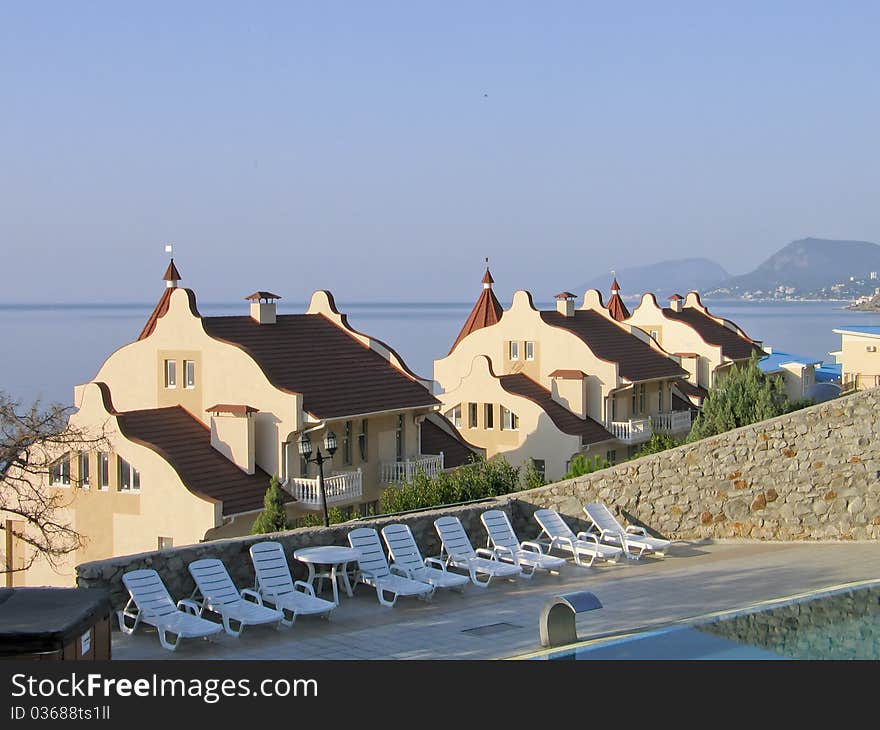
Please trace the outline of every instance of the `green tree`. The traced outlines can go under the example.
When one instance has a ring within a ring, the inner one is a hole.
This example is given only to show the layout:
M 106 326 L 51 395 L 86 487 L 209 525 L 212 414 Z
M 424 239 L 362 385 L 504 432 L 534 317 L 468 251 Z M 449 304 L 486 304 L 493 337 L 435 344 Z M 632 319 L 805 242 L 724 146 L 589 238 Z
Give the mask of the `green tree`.
M 787 412 L 789 406 L 780 380 L 763 374 L 757 366 L 758 357 L 754 354 L 748 364 L 731 368 L 726 377 L 711 389 L 692 427 L 687 440 L 691 442 L 774 417 Z
M 630 460 L 642 457 L 647 455 L 661 452 L 682 445 L 685 441 L 676 439 L 669 434 L 661 433 L 653 433 L 649 441 L 645 442 L 634 454 Z
M 601 456 L 595 455 L 592 459 L 582 454 L 577 454 L 571 461 L 569 465 L 569 471 L 564 475 L 563 479 L 570 479 L 602 469 L 610 467 L 612 464 L 608 460 Z
M 280 484 L 277 475 L 273 475 L 271 479 L 264 498 L 264 509 L 255 521 L 251 529 L 251 535 L 279 532 L 290 529 L 290 525 L 286 513 Z

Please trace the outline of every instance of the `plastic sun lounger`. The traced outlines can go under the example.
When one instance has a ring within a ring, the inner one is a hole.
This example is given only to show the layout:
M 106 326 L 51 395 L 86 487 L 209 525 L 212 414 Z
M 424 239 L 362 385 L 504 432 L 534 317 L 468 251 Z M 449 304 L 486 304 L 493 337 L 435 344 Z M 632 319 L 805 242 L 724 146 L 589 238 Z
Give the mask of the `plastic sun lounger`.
M 221 615 L 223 627 L 229 635 L 236 637 L 240 635 L 245 626 L 275 623 L 278 629 L 285 617 L 282 611 L 264 606 L 260 594 L 250 589 L 237 590 L 224 564 L 219 559 L 207 558 L 189 563 L 188 569 L 197 585 L 191 597 L 199 606 L 202 615 L 207 609 Z M 233 622 L 238 624 L 238 628 L 233 628 Z
M 473 584 L 486 589 L 494 578 L 515 580 L 522 575 L 521 566 L 501 561 L 495 551 L 485 548 L 474 549 L 459 519 L 452 516 L 445 516 L 434 521 L 435 528 L 441 541 L 441 558 L 445 558 L 446 566 L 467 570 Z
M 580 566 L 591 567 L 597 559 L 615 563 L 624 550 L 620 547 L 600 543 L 596 535 L 588 532 L 580 532 L 576 535 L 562 519 L 556 511 L 551 509 L 542 509 L 535 512 L 534 516 L 542 529 L 538 539 L 543 535 L 549 540 L 549 550 L 558 549 L 569 553 L 574 559 L 576 564 Z M 584 562 L 584 558 L 589 558 L 588 562 Z
M 385 526 L 381 531 L 390 557 L 393 562 L 391 567 L 400 569 L 407 577 L 429 583 L 436 588 L 446 588 L 464 592 L 464 587 L 470 583 L 470 576 L 448 571 L 445 562 L 435 557 L 423 558 L 409 526 L 405 524 L 397 523 Z
M 637 560 L 646 554 L 664 556 L 672 541 L 650 536 L 643 527 L 633 526 L 624 527 L 604 504 L 598 503 L 590 503 L 583 507 L 584 512 L 599 535 L 600 542 L 622 546 L 628 558 Z
M 565 558 L 544 553 L 541 545 L 534 541 L 519 541 L 513 529 L 507 514 L 500 510 L 489 510 L 481 513 L 481 520 L 488 534 L 488 547 L 493 548 L 499 559 L 510 562 L 522 568 L 524 577 L 531 578 L 538 569 L 557 574 L 566 562 Z
M 337 607 L 335 603 L 316 596 L 312 586 L 304 581 L 293 580 L 281 543 L 272 541 L 264 541 L 252 545 L 249 550 L 255 572 L 255 589 L 261 596 L 264 602 L 281 611 L 286 615 L 282 622 L 286 626 L 291 626 L 299 615 L 319 615 L 328 620 L 331 611 Z
M 123 583 L 129 592 L 130 597 L 124 608 L 117 615 L 121 631 L 128 635 L 133 634 L 141 622 L 154 626 L 158 633 L 160 644 L 168 650 L 175 651 L 182 638 L 207 638 L 223 631 L 222 625 L 200 617 L 200 608 L 194 601 L 184 599 L 175 604 L 157 571 L 152 568 L 127 572 L 122 577 Z M 133 620 L 133 625 L 127 625 L 127 619 Z M 169 633 L 174 636 L 173 642 L 169 638 Z
M 399 596 L 416 596 L 424 600 L 430 600 L 436 588 L 432 584 L 413 579 L 390 567 L 382 547 L 378 532 L 372 528 L 359 528 L 348 532 L 348 539 L 351 546 L 360 552 L 358 581 L 375 588 L 379 602 L 384 606 L 393 607 Z M 390 601 L 385 595 L 390 594 Z

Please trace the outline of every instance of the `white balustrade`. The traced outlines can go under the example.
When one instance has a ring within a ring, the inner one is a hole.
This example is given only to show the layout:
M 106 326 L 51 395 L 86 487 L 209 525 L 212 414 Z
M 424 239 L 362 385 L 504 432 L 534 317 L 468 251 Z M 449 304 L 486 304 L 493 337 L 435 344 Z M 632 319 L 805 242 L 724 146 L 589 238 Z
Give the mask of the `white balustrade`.
M 361 469 L 355 471 L 345 472 L 338 472 L 324 478 L 324 488 L 328 506 L 355 501 L 362 496 L 362 474 Z M 321 492 L 317 478 L 292 477 L 285 487 L 298 501 L 302 507 L 318 509 L 322 508 L 322 501 Z
M 618 440 L 630 443 L 636 443 L 649 440 L 653 432 L 650 418 L 643 418 L 639 419 L 632 419 L 625 421 L 617 421 L 611 422 L 608 429 Z
M 407 483 L 411 481 L 422 471 L 428 478 L 434 478 L 444 469 L 444 458 L 442 453 L 438 455 L 425 455 L 412 459 L 400 461 L 382 463 L 380 470 L 380 482 L 385 483 Z
M 677 411 L 657 414 L 651 416 L 651 420 L 654 431 L 668 433 L 676 433 L 690 430 L 691 424 L 691 411 Z

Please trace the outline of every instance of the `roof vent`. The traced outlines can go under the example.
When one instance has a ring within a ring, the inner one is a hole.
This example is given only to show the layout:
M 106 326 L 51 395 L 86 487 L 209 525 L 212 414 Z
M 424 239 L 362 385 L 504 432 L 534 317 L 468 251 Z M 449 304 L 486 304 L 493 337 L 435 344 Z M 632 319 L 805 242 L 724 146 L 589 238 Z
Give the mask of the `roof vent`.
M 276 324 L 276 300 L 281 298 L 280 296 L 266 291 L 258 291 L 244 298 L 251 302 L 250 309 L 250 315 L 258 324 Z
M 557 312 L 566 317 L 570 317 L 574 316 L 574 300 L 576 295 L 570 292 L 564 291 L 554 296 L 557 301 Z
M 683 304 L 684 298 L 679 294 L 674 294 L 669 297 L 669 305 L 671 310 L 677 312 L 681 312 Z

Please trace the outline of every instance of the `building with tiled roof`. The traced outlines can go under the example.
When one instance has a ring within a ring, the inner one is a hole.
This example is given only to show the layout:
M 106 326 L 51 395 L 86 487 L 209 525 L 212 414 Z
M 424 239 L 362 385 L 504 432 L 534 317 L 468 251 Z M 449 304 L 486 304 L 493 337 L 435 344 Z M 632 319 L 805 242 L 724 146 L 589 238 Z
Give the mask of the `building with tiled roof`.
M 880 387 L 880 325 L 846 325 L 831 330 L 842 337 L 840 350 L 829 353 L 833 356 L 840 371 L 839 381 L 844 391 L 849 391 Z
M 543 467 L 546 479 L 558 479 L 566 473 L 570 460 L 578 454 L 625 458 L 656 431 L 684 434 L 691 425 L 691 410 L 674 411 L 671 385 L 688 374 L 672 356 L 647 335 L 615 319 L 595 289 L 587 292 L 580 307 L 575 306 L 575 295 L 565 290 L 556 295 L 556 310 L 538 311 L 528 291 L 516 291 L 511 305 L 492 326 L 475 329 L 458 338 L 447 356 L 435 361 L 434 377 L 439 385 L 444 414 L 453 421 L 467 441 L 485 449 L 488 457 L 501 453 L 517 466 L 530 459 Z
M 493 279 L 487 266 L 486 271 L 482 280 L 483 290 L 476 302 L 452 346 L 450 351 L 454 349 L 462 339 L 473 332 L 497 323 L 503 313 L 503 309 L 492 289 Z
M 278 314 L 275 294 L 261 290 L 245 298 L 241 316 L 201 317 L 193 290 L 177 287 L 181 275 L 172 261 L 165 275 L 166 288 L 137 339 L 116 350 L 103 364 L 92 381 L 75 388 L 73 426 L 106 433 L 107 448 L 102 453 L 60 454 L 49 485 L 65 490 L 70 502 L 64 513 L 85 541 L 57 570 L 39 561 L 28 571 L 27 584 L 70 585 L 74 565 L 91 560 L 248 533 L 261 510 L 271 475 L 279 476 L 291 519 L 323 513 L 316 466 L 301 459 L 298 446 L 304 436 L 326 456 L 323 469 L 328 505 L 356 515 L 376 508 L 382 491 L 421 469 L 430 474 L 444 468 L 444 453 L 423 452 L 422 426 L 441 406 L 432 393 L 433 383 L 414 375 L 391 347 L 351 328 L 328 291 L 316 291 L 305 314 Z M 439 438 L 432 423 L 424 445 L 451 446 L 453 462 L 468 448 L 457 439 Z M 327 432 L 335 434 L 337 448 L 331 456 L 324 447 Z
M 652 293 L 643 294 L 641 301 L 624 323 L 647 334 L 675 357 L 688 372 L 687 380 L 691 385 L 707 391 L 732 367 L 747 363 L 754 354 L 761 358 L 765 355 L 761 342 L 751 338 L 739 327 L 729 320 L 712 315 L 702 303 L 697 292 L 691 290 L 686 297 L 676 294 L 670 297 L 668 307 L 661 307 Z M 680 392 L 679 394 L 694 402 L 693 393 Z

